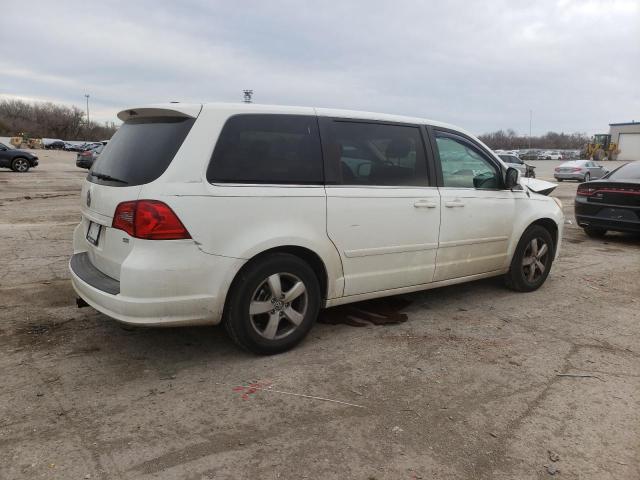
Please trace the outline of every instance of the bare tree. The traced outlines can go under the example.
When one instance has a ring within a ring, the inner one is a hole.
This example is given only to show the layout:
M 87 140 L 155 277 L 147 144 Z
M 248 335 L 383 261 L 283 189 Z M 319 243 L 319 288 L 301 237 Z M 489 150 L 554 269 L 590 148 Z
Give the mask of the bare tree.
M 530 143 L 532 148 L 545 149 L 579 149 L 589 141 L 589 137 L 584 133 L 574 133 L 570 134 L 553 132 L 548 132 L 541 136 L 531 136 Z M 491 149 L 503 149 L 507 150 L 528 148 L 529 144 L 529 137 L 526 135 L 518 135 L 513 129 L 508 129 L 507 131 L 501 130 L 480 135 L 479 139 L 488 145 Z
M 110 138 L 117 128 L 113 122 L 104 124 L 96 122 L 86 123 L 84 112 L 75 106 L 70 107 L 52 103 L 31 103 L 20 100 L 9 99 L 0 101 L 0 132 L 6 135 L 19 135 L 25 133 L 32 137 L 49 138 L 57 138 L 69 140 L 81 139 L 96 141 Z

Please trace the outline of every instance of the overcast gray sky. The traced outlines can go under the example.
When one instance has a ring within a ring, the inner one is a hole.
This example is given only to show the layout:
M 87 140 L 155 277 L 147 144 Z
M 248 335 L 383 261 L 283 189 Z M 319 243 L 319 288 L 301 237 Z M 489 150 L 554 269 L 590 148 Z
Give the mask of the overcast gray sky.
M 84 106 L 84 93 L 91 94 L 92 118 L 105 121 L 127 106 L 174 100 L 190 102 L 241 101 L 243 88 L 253 88 L 255 102 L 359 109 L 420 116 L 457 124 L 478 134 L 502 128 L 528 133 L 530 108 L 533 112 L 533 134 L 551 131 L 606 133 L 609 122 L 640 121 L 640 0 L 592 0 L 376 1 L 288 1 L 240 2 L 197 0 L 166 2 L 148 0 L 37 2 L 23 0 L 18 8 L 3 8 L 0 32 L 0 95 Z

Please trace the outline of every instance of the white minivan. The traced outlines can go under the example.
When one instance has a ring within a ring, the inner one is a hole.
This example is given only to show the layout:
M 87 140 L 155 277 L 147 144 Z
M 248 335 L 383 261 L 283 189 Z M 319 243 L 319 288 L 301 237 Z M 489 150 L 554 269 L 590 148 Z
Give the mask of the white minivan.
M 503 275 L 508 286 L 518 291 L 533 291 L 544 283 L 559 248 L 564 220 L 560 200 L 536 192 L 550 193 L 555 184 L 520 177 L 475 137 L 455 127 L 425 119 L 352 111 L 245 104 L 190 104 L 170 103 L 123 110 L 118 117 L 124 122 L 88 173 L 81 192 L 81 223 L 76 227 L 70 268 L 73 286 L 80 299 L 108 316 L 128 324 L 159 326 L 223 323 L 232 338 L 242 347 L 261 354 L 277 353 L 293 347 L 308 334 L 321 308 Z

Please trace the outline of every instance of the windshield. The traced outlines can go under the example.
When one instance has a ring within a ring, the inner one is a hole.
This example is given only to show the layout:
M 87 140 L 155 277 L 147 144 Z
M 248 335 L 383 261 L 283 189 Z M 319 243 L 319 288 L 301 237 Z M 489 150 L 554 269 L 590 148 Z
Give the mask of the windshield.
M 166 170 L 194 123 L 196 119 L 181 117 L 146 117 L 127 120 L 118 130 L 102 151 L 90 171 L 87 178 L 90 182 L 114 186 L 130 186 L 146 184 L 155 180 Z

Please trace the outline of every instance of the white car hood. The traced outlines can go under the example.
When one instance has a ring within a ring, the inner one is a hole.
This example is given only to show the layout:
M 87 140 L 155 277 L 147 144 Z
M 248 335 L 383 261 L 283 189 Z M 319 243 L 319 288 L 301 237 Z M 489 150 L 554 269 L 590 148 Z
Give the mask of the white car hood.
M 520 183 L 523 187 L 527 188 L 532 191 L 544 195 L 548 195 L 557 187 L 557 183 L 550 182 L 533 178 L 524 177 L 520 177 Z

